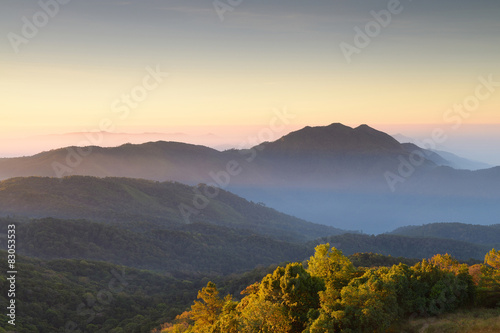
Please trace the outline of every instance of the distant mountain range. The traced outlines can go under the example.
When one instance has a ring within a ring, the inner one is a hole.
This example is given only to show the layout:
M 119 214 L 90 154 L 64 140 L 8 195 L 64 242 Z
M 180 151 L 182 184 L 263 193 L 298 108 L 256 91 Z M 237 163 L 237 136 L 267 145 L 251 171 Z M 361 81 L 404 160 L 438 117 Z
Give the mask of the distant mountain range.
M 456 169 L 473 170 L 478 170 L 483 169 L 492 168 L 493 166 L 489 164 L 465 158 L 449 152 L 441 150 L 427 150 L 423 149 L 421 150 L 427 153 L 427 157 L 437 164 L 439 166 L 448 166 Z M 393 137 L 401 143 L 410 147 L 415 147 L 418 145 L 418 141 L 409 137 L 399 134 L 393 135 Z
M 175 142 L 151 142 L 137 145 L 128 144 L 112 148 L 90 147 L 70 147 L 53 150 L 28 157 L 0 159 L 0 179 L 31 176 L 62 177 L 72 175 L 87 175 L 101 177 L 120 177 L 141 178 L 159 181 L 175 181 L 193 185 L 204 183 L 221 187 L 256 202 L 263 202 L 272 207 L 310 221 L 369 232 L 384 232 L 404 225 L 438 221 L 455 221 L 486 224 L 497 223 L 496 217 L 500 212 L 500 167 L 474 171 L 450 168 L 454 162 L 436 152 L 427 151 L 411 144 L 402 144 L 389 135 L 365 125 L 353 128 L 336 123 L 321 127 L 307 127 L 284 136 L 273 142 L 266 142 L 249 149 L 220 151 L 207 147 Z
M 398 168 L 403 160 L 412 168 L 416 166 L 414 174 L 441 173 L 446 170 L 435 166 L 452 166 L 453 163 L 437 153 L 422 149 L 412 144 L 401 144 L 389 135 L 365 125 L 353 128 L 336 123 L 325 127 L 307 127 L 284 136 L 273 142 L 267 142 L 249 149 L 218 151 L 208 147 L 177 142 L 168 142 L 160 141 L 141 144 L 127 144 L 114 148 L 90 147 L 69 147 L 57 149 L 27 157 L 0 159 L 0 180 L 20 176 L 39 176 L 58 177 L 70 175 L 87 175 L 101 177 L 120 177 L 141 178 L 162 181 L 176 181 L 192 184 L 203 182 L 213 182 L 225 185 L 223 174 L 229 162 L 234 161 L 238 163 L 234 170 L 242 170 L 230 178 L 229 185 L 244 185 L 285 186 L 294 188 L 315 187 L 343 189 L 391 189 L 387 185 L 386 172 L 391 172 L 396 176 L 407 178 L 407 172 L 399 173 Z M 445 172 L 455 178 L 478 178 L 479 173 L 454 173 L 449 171 Z
M 196 135 L 180 132 L 167 132 L 165 133 L 157 132 L 132 133 L 96 131 L 88 132 L 76 132 L 57 134 L 38 135 L 29 137 L 15 138 L 16 145 L 14 147 L 6 142 L 0 142 L 0 156 L 27 156 L 36 154 L 42 151 L 47 151 L 73 145 L 86 145 L 90 144 L 105 147 L 114 147 L 122 145 L 126 143 L 137 144 L 141 144 L 146 142 L 167 141 L 183 142 L 193 144 L 202 144 L 218 149 L 227 149 L 233 146 L 229 143 L 225 141 L 229 139 L 220 137 L 212 133 Z M 235 141 L 230 139 L 229 141 Z

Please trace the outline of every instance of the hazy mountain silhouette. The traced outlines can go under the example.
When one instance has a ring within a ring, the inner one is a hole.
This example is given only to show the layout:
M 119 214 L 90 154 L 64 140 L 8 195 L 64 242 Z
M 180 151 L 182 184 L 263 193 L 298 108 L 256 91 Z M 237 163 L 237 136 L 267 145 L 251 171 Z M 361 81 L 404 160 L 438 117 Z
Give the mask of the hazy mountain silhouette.
M 441 150 L 429 150 L 418 148 L 428 153 L 428 158 L 430 159 L 438 165 L 443 166 L 448 166 L 456 169 L 475 170 L 485 169 L 494 167 L 492 165 L 478 161 L 473 160 L 459 156 L 450 152 Z M 418 146 L 418 140 L 405 136 L 401 134 L 392 135 L 396 140 L 406 146 L 411 147 Z M 431 153 L 435 153 L 434 155 Z
M 41 176 L 52 177 L 74 175 L 85 175 L 102 177 L 113 176 L 119 177 L 142 178 L 161 181 L 172 180 L 191 183 L 202 181 L 198 175 L 205 173 L 207 168 L 223 168 L 223 157 L 221 152 L 207 147 L 175 142 L 167 142 L 159 141 L 136 145 L 126 144 L 118 147 L 104 148 L 95 146 L 82 148 L 76 147 L 70 147 L 53 150 L 28 157 L 0 159 L 0 179 L 23 176 Z
M 473 160 L 465 158 L 449 152 L 440 150 L 434 150 L 434 152 L 438 154 L 445 159 L 451 163 L 450 166 L 456 169 L 477 170 L 483 169 L 492 168 L 493 166 L 489 164 Z
M 208 147 L 175 142 L 167 142 L 161 141 L 135 145 L 129 144 L 111 148 L 93 147 L 70 147 L 53 150 L 28 157 L 0 159 L 0 179 L 22 176 L 57 176 L 80 175 L 142 178 L 163 181 L 171 180 L 194 184 L 201 182 L 215 182 L 221 179 L 212 175 L 225 170 L 229 161 L 236 161 L 243 170 L 230 180 L 231 185 L 249 185 L 305 187 L 317 186 L 322 187 L 355 189 L 388 188 L 384 176 L 385 171 L 396 171 L 402 159 L 409 160 L 414 151 L 428 152 L 410 144 L 401 144 L 387 134 L 376 130 L 366 125 L 353 128 L 338 123 L 321 127 L 307 127 L 289 134 L 273 142 L 267 142 L 246 150 L 229 150 L 221 152 Z M 450 165 L 437 154 L 432 151 L 418 167 L 417 173 L 422 173 L 439 165 Z
M 280 139 L 274 142 L 262 144 L 266 147 L 266 152 L 277 153 L 282 153 L 286 152 L 295 154 L 300 153 L 316 152 L 335 153 L 380 153 L 382 154 L 392 152 L 404 153 L 404 150 L 396 140 L 390 136 L 382 132 L 376 130 L 366 125 L 362 125 L 354 129 L 339 123 L 335 123 L 328 126 L 320 127 L 307 127 L 284 136 Z
M 495 217 L 500 213 L 500 167 L 474 171 L 453 169 L 447 159 L 434 152 L 409 144 L 401 144 L 389 135 L 365 125 L 353 128 L 336 123 L 328 126 L 308 127 L 288 134 L 273 142 L 266 142 L 249 149 L 220 151 L 202 146 L 173 142 L 151 142 L 138 145 L 128 144 L 113 148 L 87 147 L 83 149 L 76 147 L 61 148 L 29 157 L 0 159 L 0 179 L 22 176 L 47 176 L 88 175 L 100 177 L 119 177 L 142 178 L 161 181 L 176 181 L 193 185 L 203 183 L 219 186 L 257 202 L 261 201 L 280 210 L 314 222 L 373 232 L 384 232 L 400 226 L 427 221 L 455 221 L 486 224 L 496 223 Z
M 171 141 L 188 143 L 193 144 L 203 144 L 207 146 L 217 148 L 222 146 L 225 150 L 233 146 L 225 142 L 223 138 L 211 133 L 199 135 L 192 135 L 181 132 L 170 132 L 164 133 L 154 132 L 132 133 L 110 132 L 94 132 L 75 132 L 60 134 L 39 135 L 28 137 L 15 139 L 15 147 L 9 144 L 0 144 L 0 156 L 26 156 L 36 154 L 42 151 L 47 151 L 73 145 L 76 143 L 97 145 L 103 147 L 114 147 L 128 143 L 137 144 L 160 141 Z

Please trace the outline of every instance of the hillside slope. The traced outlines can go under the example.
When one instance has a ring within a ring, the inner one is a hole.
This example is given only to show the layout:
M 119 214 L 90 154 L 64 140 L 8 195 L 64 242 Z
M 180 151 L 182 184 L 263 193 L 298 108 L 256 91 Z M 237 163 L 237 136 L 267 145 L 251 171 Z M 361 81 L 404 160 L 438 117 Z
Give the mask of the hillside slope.
M 131 231 L 115 226 L 80 220 L 62 220 L 49 218 L 25 222 L 16 222 L 12 219 L 0 219 L 0 227 L 7 231 L 6 224 L 16 223 L 16 232 L 19 237 L 16 248 L 18 254 L 44 259 L 79 259 L 104 261 L 125 266 L 152 270 L 160 272 L 213 275 L 223 275 L 250 270 L 259 265 L 269 265 L 285 261 L 302 260 L 310 255 L 310 249 L 303 244 L 294 244 L 276 240 L 272 238 L 249 233 L 243 234 L 229 228 L 203 224 L 191 224 L 175 230 L 153 229 L 145 232 Z M 2 238 L 0 242 L 0 248 L 7 248 L 7 240 Z
M 306 241 L 320 237 L 342 233 L 340 229 L 312 223 L 284 214 L 260 204 L 253 203 L 224 190 L 218 190 L 217 196 L 207 197 L 203 193 L 214 193 L 204 185 L 192 187 L 178 183 L 168 182 L 162 183 L 144 180 L 120 178 L 99 178 L 84 176 L 73 176 L 60 179 L 43 177 L 14 178 L 0 182 L 0 211 L 3 216 L 12 215 L 38 218 L 49 217 L 68 219 L 85 219 L 122 225 L 132 222 L 149 222 L 163 228 L 193 223 L 205 223 L 238 229 L 283 240 L 296 241 Z
M 170 277 L 164 275 L 107 263 L 82 260 L 56 260 L 48 261 L 18 256 L 17 270 L 21 273 L 17 276 L 16 305 L 17 311 L 15 333 L 50 332 L 138 332 L 142 329 L 150 330 L 185 310 L 196 295 L 196 289 L 202 286 L 201 278 L 191 278 L 187 277 L 183 280 Z M 7 305 L 8 283 L 0 283 L 0 302 Z M 0 332 L 14 332 L 4 315 L 0 323 Z M 0 267 L 4 272 L 8 270 L 6 261 L 2 260 Z M 7 251 L 0 251 L 3 258 L 7 255 Z

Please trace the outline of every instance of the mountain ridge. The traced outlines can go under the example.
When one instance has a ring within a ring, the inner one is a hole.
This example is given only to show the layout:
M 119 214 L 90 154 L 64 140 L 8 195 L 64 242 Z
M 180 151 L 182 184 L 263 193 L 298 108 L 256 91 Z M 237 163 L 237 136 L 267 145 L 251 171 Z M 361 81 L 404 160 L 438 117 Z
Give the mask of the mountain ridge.
M 389 135 L 364 124 L 354 128 L 336 122 L 327 126 L 305 127 L 271 142 L 266 142 L 250 148 L 219 151 L 208 147 L 175 142 L 151 142 L 139 145 L 127 144 L 112 148 L 97 147 L 85 150 L 78 147 L 67 147 L 29 157 L 12 159 L 0 159 L 0 180 L 20 176 L 81 176 L 140 178 L 158 181 L 173 181 L 191 185 L 202 183 L 228 190 L 256 202 L 261 202 L 306 220 L 374 233 L 388 232 L 398 226 L 418 223 L 415 211 L 426 221 L 455 221 L 470 223 L 476 220 L 486 224 L 495 223 L 494 216 L 500 215 L 500 208 L 497 203 L 500 198 L 500 172 L 498 167 L 476 171 L 460 170 L 440 165 L 445 163 L 436 153 L 413 146 L 401 144 Z
M 44 177 L 12 178 L 0 182 L 0 211 L 3 216 L 13 215 L 34 218 L 50 217 L 68 219 L 87 219 L 99 222 L 120 223 L 144 221 L 162 227 L 172 227 L 192 223 L 204 223 L 240 229 L 247 229 L 254 233 L 283 240 L 306 241 L 328 234 L 337 234 L 345 231 L 329 226 L 311 223 L 246 200 L 219 188 L 216 196 L 203 198 L 201 194 L 209 192 L 207 185 L 201 184 L 194 187 L 174 182 L 158 182 L 147 180 L 123 178 L 101 178 L 86 176 L 72 176 L 60 179 Z M 189 214 L 188 220 L 184 214 Z
M 392 235 L 399 235 L 413 237 L 431 237 L 445 239 L 450 239 L 491 246 L 499 247 L 500 243 L 500 228 L 496 225 L 487 225 L 489 226 L 473 224 L 455 223 L 447 222 L 449 223 L 434 223 L 401 227 L 388 233 Z
M 375 148 L 382 149 L 393 150 L 400 153 L 404 153 L 399 144 L 394 138 L 382 132 L 376 130 L 364 124 L 354 128 L 338 123 L 333 123 L 327 126 L 317 126 L 315 127 L 307 126 L 299 130 L 292 132 L 273 142 L 261 144 L 267 149 L 274 151 L 280 148 L 283 150 L 291 150 L 294 146 L 300 150 L 310 150 L 314 148 L 320 151 L 362 151 L 360 152 L 369 151 Z

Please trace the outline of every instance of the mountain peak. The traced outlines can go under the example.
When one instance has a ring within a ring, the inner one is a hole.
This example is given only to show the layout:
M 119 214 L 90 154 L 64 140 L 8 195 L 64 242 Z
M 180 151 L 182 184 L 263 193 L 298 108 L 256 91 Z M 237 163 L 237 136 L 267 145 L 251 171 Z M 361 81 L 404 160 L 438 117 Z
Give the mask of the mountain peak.
M 355 128 L 355 130 L 357 130 L 370 131 L 375 130 L 375 129 L 371 127 L 366 124 L 362 124 Z
M 338 122 L 325 126 L 317 126 L 320 127 L 324 127 L 333 129 L 337 128 L 338 129 L 343 128 L 352 129 L 352 128 L 348 126 Z
M 349 151 L 355 152 L 384 151 L 395 151 L 400 152 L 403 150 L 400 144 L 396 140 L 386 133 L 379 131 L 365 124 L 353 128 L 340 123 L 333 123 L 327 126 L 322 126 L 312 127 L 308 126 L 284 136 L 280 139 L 274 142 L 266 144 L 266 147 L 275 152 L 280 151 L 294 152 L 305 151 L 309 152 L 320 151 L 340 152 Z

